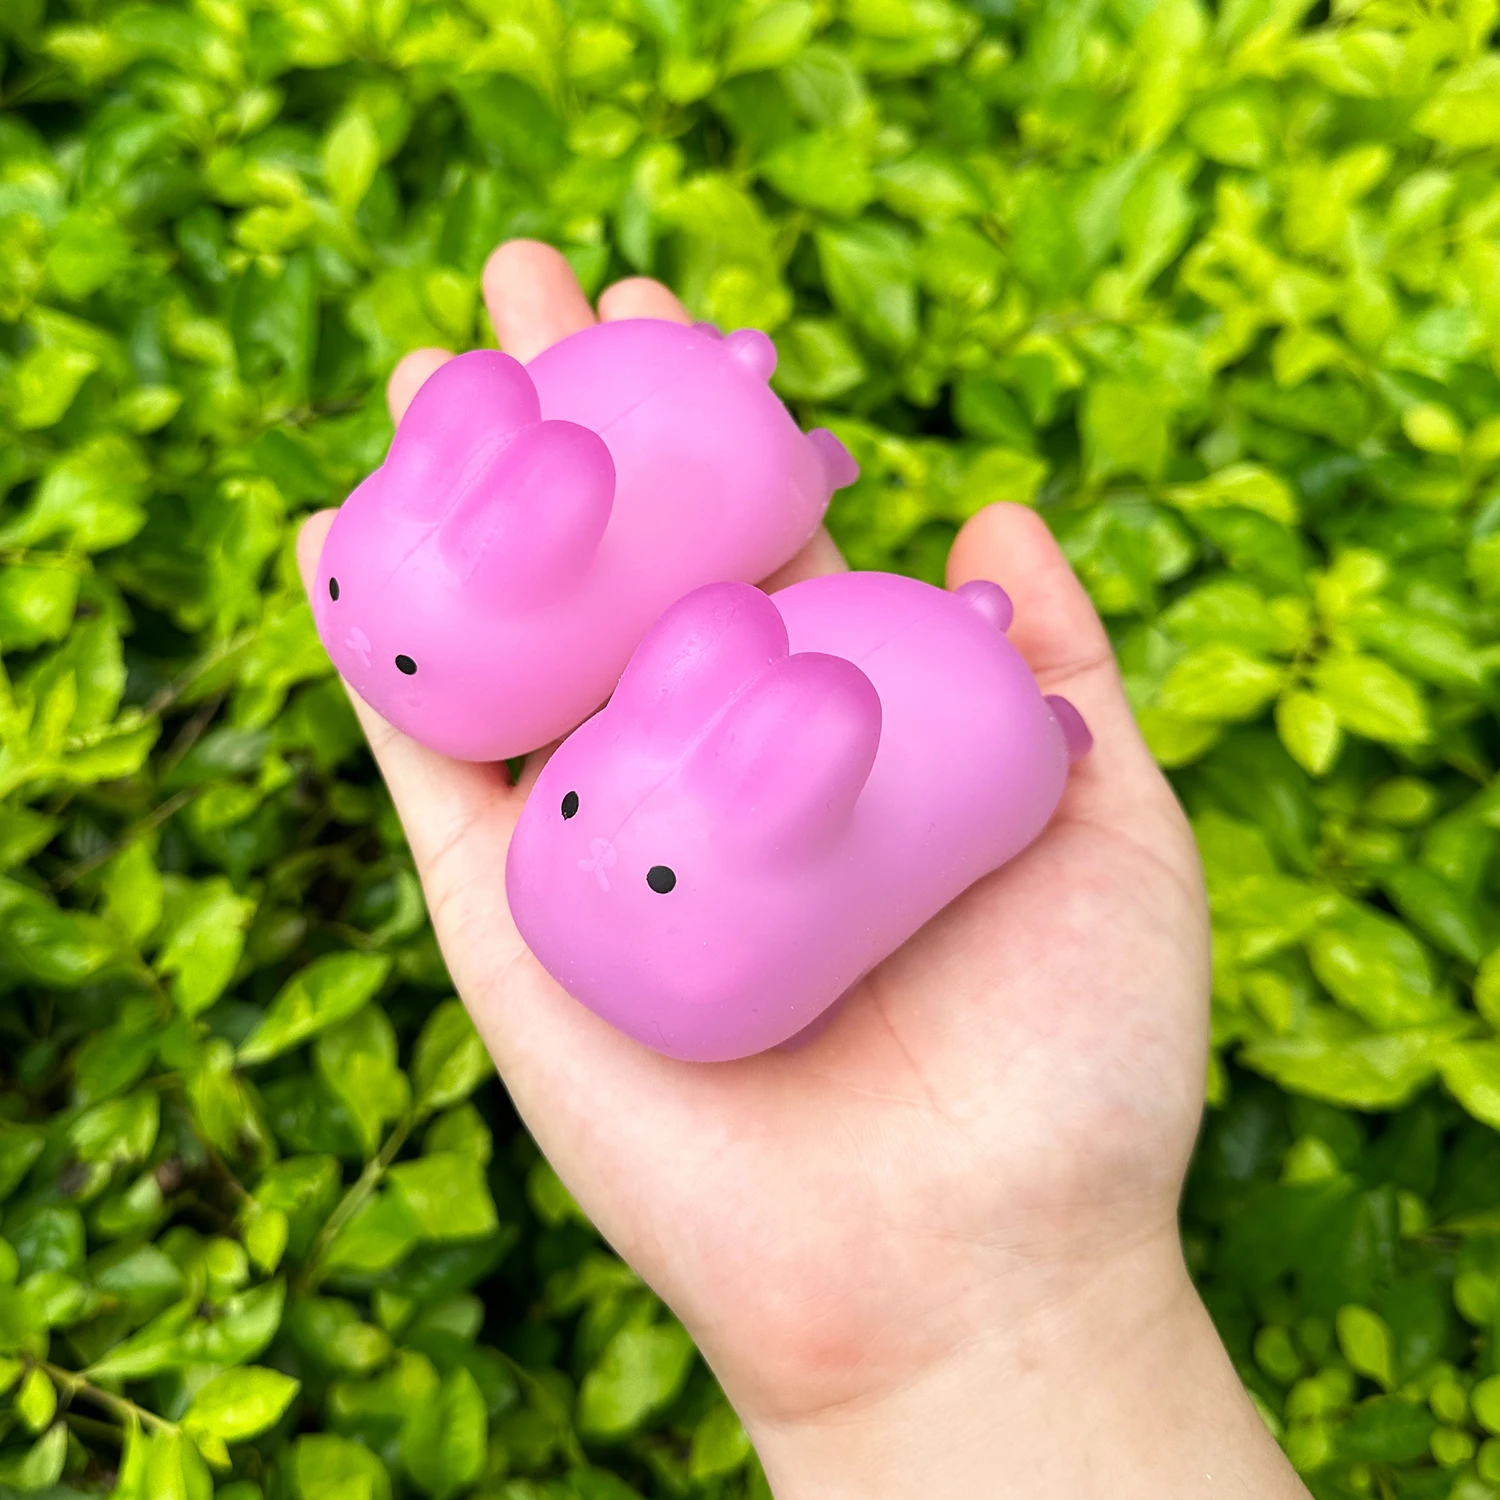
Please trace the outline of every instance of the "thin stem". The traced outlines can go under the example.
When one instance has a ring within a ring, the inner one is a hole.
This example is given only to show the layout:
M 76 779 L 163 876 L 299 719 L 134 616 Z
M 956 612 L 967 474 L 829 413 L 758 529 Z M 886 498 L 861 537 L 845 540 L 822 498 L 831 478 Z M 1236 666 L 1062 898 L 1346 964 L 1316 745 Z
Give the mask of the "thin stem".
M 123 1443 L 125 1435 L 121 1428 L 107 1421 L 88 1417 L 71 1410 L 65 1410 L 63 1416 L 68 1425 L 81 1436 L 96 1442 L 107 1442 L 118 1446 Z
M 374 1192 L 416 1123 L 416 1113 L 410 1110 L 397 1123 L 378 1154 L 368 1163 L 355 1183 L 350 1186 L 328 1219 L 313 1245 L 298 1281 L 298 1290 L 307 1291 L 316 1288 L 322 1277 L 321 1262 L 338 1235 Z
M 119 839 L 67 869 L 52 882 L 55 891 L 64 889 L 103 864 L 141 836 L 168 819 L 199 794 L 202 788 L 188 788 L 174 794 L 132 827 Z
M 189 1107 L 188 1112 L 191 1128 L 210 1168 L 225 1184 L 234 1198 L 242 1204 L 250 1201 L 252 1196 L 225 1161 L 216 1148 L 203 1134 L 194 1111 Z M 182 1095 L 182 1084 L 180 1078 L 175 1083 L 175 1090 Z M 185 1094 L 181 1101 L 187 1105 Z
M 503 1350 L 495 1350 L 501 1360 L 511 1371 L 521 1385 L 533 1393 L 540 1405 L 553 1415 L 559 1417 L 565 1433 L 565 1445 L 569 1461 L 583 1465 L 587 1460 L 582 1445 L 569 1419 L 568 1412 L 555 1394 L 528 1368 Z
M 81 1396 L 119 1416 L 122 1421 L 139 1423 L 163 1431 L 176 1431 L 178 1426 L 124 1397 L 99 1387 L 82 1375 L 45 1361 L 38 1361 L 39 1365 L 62 1390 L 69 1401 L 76 1396 Z
M 149 699 L 142 709 L 143 716 L 149 718 L 159 714 L 173 703 L 199 678 L 242 646 L 248 644 L 259 631 L 258 625 L 244 629 L 213 647 L 194 662 L 182 676 L 168 683 Z
M 158 769 L 158 775 L 167 777 L 186 756 L 216 715 L 224 702 L 225 694 L 220 692 L 209 699 L 184 727 L 164 757 Z

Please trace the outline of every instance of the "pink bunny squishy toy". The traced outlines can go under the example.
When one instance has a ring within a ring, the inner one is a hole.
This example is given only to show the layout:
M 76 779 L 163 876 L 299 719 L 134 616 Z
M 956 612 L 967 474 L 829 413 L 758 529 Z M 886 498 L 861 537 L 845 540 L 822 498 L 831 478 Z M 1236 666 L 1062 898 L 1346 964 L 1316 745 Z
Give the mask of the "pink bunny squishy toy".
M 568 738 L 545 767 L 523 812 L 508 855 L 507 892 L 518 928 L 538 959 L 573 997 L 643 1044 L 683 1060 L 730 1060 L 780 1044 L 808 1026 L 866 972 L 975 881 L 1021 852 L 1046 826 L 1066 786 L 1069 763 L 1092 743 L 1082 719 L 1066 700 L 1045 697 L 1006 634 L 1012 606 L 999 586 L 975 581 L 952 593 L 888 573 L 855 573 L 814 578 L 769 597 L 745 583 L 703 586 L 670 608 L 638 646 L 609 704 Z
M 766 384 L 776 362 L 773 344 L 753 329 L 720 336 L 710 328 L 644 319 L 602 323 L 564 339 L 525 366 L 492 350 L 459 355 L 428 378 L 400 423 L 385 463 L 357 487 L 339 511 L 321 555 L 313 600 L 318 631 L 337 668 L 363 699 L 403 732 L 454 758 L 489 761 L 525 753 L 566 733 L 606 699 L 636 644 L 665 606 L 706 582 L 761 579 L 792 558 L 814 533 L 833 490 L 854 480 L 858 468 L 831 432 L 803 433 Z

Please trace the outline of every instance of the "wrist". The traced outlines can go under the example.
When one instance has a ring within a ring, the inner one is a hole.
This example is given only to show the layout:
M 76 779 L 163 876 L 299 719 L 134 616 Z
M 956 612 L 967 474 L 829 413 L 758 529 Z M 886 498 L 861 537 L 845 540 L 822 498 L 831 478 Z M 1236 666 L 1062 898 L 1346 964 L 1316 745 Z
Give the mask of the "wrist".
M 1113 1500 L 1246 1494 L 1273 1500 L 1306 1495 L 1256 1414 L 1189 1279 L 1174 1236 L 1087 1271 L 1065 1294 L 1042 1291 L 1028 1301 L 1006 1296 L 1014 1312 L 999 1326 L 978 1315 L 971 1339 L 896 1391 L 809 1416 L 746 1416 L 746 1423 L 778 1500 L 966 1500 L 979 1494 L 1023 1500 L 1075 1493 Z

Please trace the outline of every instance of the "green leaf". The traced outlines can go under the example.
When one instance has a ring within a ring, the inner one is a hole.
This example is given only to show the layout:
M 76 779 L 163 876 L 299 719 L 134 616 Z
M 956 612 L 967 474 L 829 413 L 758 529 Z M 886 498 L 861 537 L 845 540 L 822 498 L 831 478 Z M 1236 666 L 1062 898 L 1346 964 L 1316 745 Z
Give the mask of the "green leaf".
M 0 871 L 6 870 L 28 859 L 52 840 L 59 826 L 59 821 L 25 808 L 0 808 Z
M 100 919 L 58 907 L 40 893 L 7 880 L 0 880 L 0 970 L 50 986 L 71 990 L 121 966 L 125 957 L 118 932 Z
M 733 1474 L 742 1468 L 751 1455 L 750 1441 L 733 1409 L 725 1402 L 718 1402 L 710 1408 L 694 1430 L 689 1457 L 689 1473 L 696 1484 Z
M 780 76 L 799 114 L 817 126 L 852 130 L 864 124 L 871 115 L 870 97 L 861 74 L 846 52 L 818 41 L 802 48 L 782 69 Z
M 46 428 L 59 421 L 70 405 L 83 382 L 99 365 L 98 355 L 92 350 L 56 345 L 42 345 L 31 351 L 14 370 L 13 378 L 15 395 L 13 417 L 16 426 L 23 429 Z
M 287 1215 L 280 1210 L 257 1208 L 247 1219 L 243 1227 L 243 1237 L 246 1251 L 252 1261 L 262 1273 L 269 1274 L 279 1265 L 288 1243 L 290 1228 Z
M 422 1114 L 450 1107 L 462 1101 L 493 1071 L 493 1064 L 461 1001 L 451 999 L 441 1003 L 431 1014 L 416 1041 L 412 1069 L 415 1109 Z
M 389 1475 L 380 1459 L 363 1444 L 344 1437 L 320 1434 L 299 1437 L 291 1447 L 289 1465 L 298 1500 L 390 1500 L 391 1486 Z
M 935 229 L 923 237 L 917 253 L 921 286 L 933 297 L 977 310 L 993 303 L 1003 282 L 1003 258 L 990 240 L 964 224 L 949 224 Z
M 0 1286 L 0 1354 L 10 1355 L 17 1354 L 43 1358 L 47 1349 L 47 1325 L 42 1307 L 33 1293 L 14 1286 Z
M 1380 742 L 1398 745 L 1418 745 L 1429 738 L 1431 730 L 1426 704 L 1416 684 L 1379 659 L 1350 653 L 1326 656 L 1314 669 L 1314 679 L 1319 696 L 1330 706 L 1342 727 Z
M 1339 1309 L 1336 1324 L 1340 1348 L 1354 1370 L 1374 1380 L 1386 1391 L 1392 1390 L 1396 1382 L 1394 1348 L 1390 1329 L 1378 1315 L 1367 1308 L 1352 1305 Z
M 129 1337 L 122 1340 L 89 1366 L 87 1372 L 92 1379 L 131 1379 L 153 1374 L 172 1367 L 181 1360 L 181 1338 L 194 1310 L 188 1303 L 179 1303 L 163 1312 Z
M 268 1348 L 280 1325 L 285 1298 L 285 1285 L 279 1280 L 256 1286 L 228 1298 L 214 1310 L 213 1316 L 195 1321 L 182 1330 L 177 1344 L 183 1363 L 240 1363 L 257 1357 Z
M 385 1331 L 361 1319 L 359 1310 L 354 1304 L 340 1299 L 321 1297 L 302 1297 L 294 1301 L 288 1312 L 286 1328 L 306 1357 L 325 1367 L 353 1374 L 366 1374 L 385 1363 L 391 1352 L 391 1339 Z
M 446 1377 L 441 1386 L 414 1407 L 402 1428 L 400 1443 L 402 1462 L 418 1489 L 435 1500 L 446 1500 L 474 1483 L 483 1471 L 488 1439 L 488 1423 L 484 1400 L 472 1374 L 461 1366 Z
M 1120 227 L 1123 256 L 1122 272 L 1128 287 L 1136 294 L 1145 289 L 1177 254 L 1191 226 L 1195 207 L 1186 185 L 1195 164 L 1186 155 L 1156 163 L 1131 188 L 1122 204 Z
M 845 228 L 828 227 L 819 231 L 815 238 L 828 292 L 836 308 L 855 326 L 880 345 L 897 351 L 909 348 L 917 336 L 916 259 L 911 238 L 892 226 L 867 223 Z
M 79 592 L 80 575 L 71 567 L 12 563 L 0 572 L 0 651 L 29 650 L 61 638 L 73 621 Z
M 225 1040 L 215 1038 L 203 1047 L 185 1073 L 184 1082 L 198 1131 L 215 1148 L 234 1157 L 262 1157 L 268 1153 L 268 1134 L 255 1097 L 235 1071 L 233 1050 Z
M 322 157 L 322 175 L 332 197 L 344 215 L 352 214 L 368 191 L 381 161 L 380 141 L 376 128 L 364 112 L 356 108 L 345 112 L 335 123 L 324 142 Z
M 652 1414 L 667 1404 L 679 1392 L 695 1354 L 691 1339 L 675 1321 L 646 1326 L 627 1325 L 611 1339 L 597 1365 L 585 1377 L 579 1391 L 578 1422 L 583 1434 L 599 1440 L 618 1439 L 638 1430 Z
M 70 1125 L 67 1138 L 80 1162 L 118 1166 L 146 1159 L 156 1141 L 160 1122 L 160 1098 L 153 1090 L 142 1090 L 136 1093 L 104 1102 L 83 1113 Z
M 86 1239 L 84 1223 L 79 1210 L 71 1205 L 32 1200 L 31 1205 L 12 1209 L 7 1217 L 6 1234 L 19 1257 L 21 1274 L 27 1276 L 40 1271 L 71 1271 L 80 1268 L 85 1257 Z
M 1169 419 L 1158 394 L 1134 382 L 1101 380 L 1089 386 L 1084 399 L 1081 423 L 1088 479 L 1095 484 L 1117 475 L 1132 475 L 1154 479 L 1165 465 L 1169 443 Z
M 1485 953 L 1492 935 L 1486 922 L 1466 893 L 1445 877 L 1420 865 L 1398 865 L 1384 872 L 1380 881 L 1400 914 L 1438 947 L 1472 964 L 1477 964 Z
M 1285 1035 L 1258 1038 L 1243 1045 L 1237 1054 L 1240 1062 L 1296 1093 L 1359 1109 L 1388 1109 L 1400 1107 L 1431 1082 L 1449 1045 L 1467 1029 L 1461 1021 L 1378 1032 L 1366 1027 L 1353 1016 L 1326 1006 L 1307 1012 L 1295 1030 Z
M 301 970 L 279 991 L 262 1021 L 239 1048 L 240 1064 L 251 1065 L 273 1058 L 354 1014 L 376 994 L 390 973 L 391 961 L 386 955 L 349 952 L 327 955 Z
M 1500 948 L 1496 948 L 1484 957 L 1479 964 L 1474 980 L 1473 995 L 1476 1009 L 1495 1030 L 1500 1031 Z M 5 1136 L 0 1133 L 0 1161 L 3 1161 Z M 3 1196 L 3 1172 L 0 1172 L 0 1196 Z
M 1337 759 L 1342 743 L 1342 732 L 1337 715 L 1331 705 L 1316 693 L 1294 690 L 1282 695 L 1277 702 L 1275 718 L 1278 735 L 1292 757 L 1311 775 L 1320 776 L 1327 772 Z
M 1296 524 L 1299 514 L 1297 502 L 1292 491 L 1283 479 L 1263 466 L 1237 462 L 1196 483 L 1171 486 L 1165 492 L 1165 499 L 1184 511 L 1212 510 L 1236 508 L 1254 511 L 1284 525 Z
M 330 1273 L 345 1272 L 361 1275 L 379 1274 L 396 1265 L 412 1251 L 422 1236 L 422 1227 L 402 1197 L 392 1192 L 383 1192 L 368 1200 L 342 1228 L 329 1247 L 324 1260 L 325 1267 Z
M 257 1436 L 279 1420 L 300 1388 L 299 1382 L 275 1370 L 259 1367 L 246 1367 L 226 1371 L 216 1376 L 200 1389 L 182 1420 L 185 1431 L 194 1436 L 207 1435 L 229 1442 L 239 1442 Z
M 761 162 L 761 172 L 767 181 L 792 202 L 840 217 L 852 217 L 861 212 L 874 196 L 875 186 L 869 164 L 868 151 L 846 136 L 831 134 L 813 134 L 794 137 Z
M 1423 1407 L 1397 1397 L 1379 1397 L 1362 1404 L 1339 1433 L 1339 1452 L 1349 1459 L 1384 1464 L 1409 1463 L 1427 1456 L 1436 1424 L 1435 1418 Z
M 367 1006 L 342 1023 L 319 1035 L 314 1052 L 317 1069 L 331 1090 L 346 1107 L 358 1133 L 364 1155 L 371 1156 L 376 1152 L 382 1127 L 405 1112 L 410 1098 L 409 1084 L 396 1063 L 397 1041 L 390 1020 L 377 1008 Z
M 186 1015 L 195 1016 L 217 1000 L 232 979 L 244 948 L 245 932 L 255 908 L 255 901 L 238 895 L 228 880 L 218 876 L 194 885 L 178 878 L 166 886 L 166 932 L 155 962 L 156 971 L 170 981 L 171 994 L 178 1008 Z
M 46 1372 L 38 1366 L 34 1366 L 22 1382 L 13 1399 L 15 1411 L 26 1428 L 32 1433 L 38 1433 L 51 1424 L 58 1405 L 56 1390 Z
M 1476 1419 L 1485 1430 L 1492 1433 L 1500 1433 L 1500 1376 L 1490 1376 L 1477 1384 L 1469 1393 L 1469 1405 Z
M 1340 1003 L 1379 1029 L 1391 1030 L 1442 1018 L 1451 1009 L 1448 999 L 1437 989 L 1426 950 L 1406 929 L 1387 917 L 1355 902 L 1344 902 L 1333 916 L 1325 919 L 1307 940 L 1308 955 L 1318 979 Z
M 1450 77 L 1416 115 L 1413 124 L 1419 132 L 1456 150 L 1470 150 L 1500 144 L 1500 58 L 1486 56 L 1477 59 Z
M 724 66 L 725 77 L 776 67 L 795 58 L 809 38 L 816 23 L 815 8 L 806 0 L 774 0 L 770 5 L 752 10 L 736 30 L 729 47 Z
M 1500 1042 L 1488 1041 L 1458 1044 L 1448 1048 L 1442 1056 L 1441 1069 L 1443 1080 L 1450 1091 L 1471 1115 L 1496 1129 L 1500 1129 Z
M 487 1165 L 493 1157 L 493 1133 L 472 1104 L 466 1103 L 437 1116 L 424 1136 L 424 1149 L 427 1154 L 452 1151 L 471 1156 L 482 1165 Z
M 181 1292 L 183 1277 L 176 1264 L 160 1250 L 151 1245 L 141 1245 L 105 1266 L 94 1261 L 91 1278 L 94 1286 L 127 1302 L 155 1304 L 159 1298 L 172 1296 Z
M 1262 653 L 1283 649 L 1290 644 L 1287 627 L 1271 608 L 1263 594 L 1251 584 L 1231 577 L 1218 577 L 1177 598 L 1160 616 L 1160 624 L 1175 639 L 1191 646 L 1226 643 Z
M 144 839 L 129 845 L 107 864 L 103 878 L 106 915 L 119 926 L 138 947 L 156 929 L 164 910 L 164 886 L 152 850 Z
M 0 1202 L 9 1196 L 24 1179 L 27 1173 L 45 1148 L 46 1134 L 40 1127 L 21 1124 L 0 1124 Z
M 466 1239 L 490 1233 L 498 1226 L 496 1211 L 481 1165 L 470 1156 L 457 1153 L 436 1153 L 411 1162 L 398 1163 L 387 1172 L 393 1195 L 400 1201 L 424 1237 L 431 1240 Z
M 68 1431 L 65 1423 L 59 1421 L 21 1455 L 0 1460 L 0 1484 L 24 1493 L 31 1493 L 48 1490 L 57 1483 L 62 1474 L 67 1453 Z
M 95 552 L 120 545 L 136 535 L 147 516 L 142 504 L 150 471 L 134 442 L 121 435 L 104 435 L 90 439 L 51 465 L 42 477 L 30 506 L 15 520 L 0 527 L 0 546 L 30 546 L 61 535 L 82 552 Z
M 1419 402 L 1402 412 L 1402 428 L 1413 445 L 1427 452 L 1457 456 L 1463 450 L 1465 438 L 1464 430 L 1456 415 L 1448 408 L 1435 402 Z
M 1190 652 L 1173 666 L 1162 685 L 1157 704 L 1166 713 L 1201 722 L 1216 723 L 1247 719 L 1258 715 L 1279 692 L 1285 677 L 1281 668 L 1254 657 L 1230 644 L 1207 645 Z
M 900 161 L 882 165 L 874 175 L 881 198 L 894 212 L 923 223 L 934 223 L 982 212 L 987 204 L 979 186 L 958 164 L 935 153 L 919 152 Z
M 178 1430 L 157 1430 L 152 1437 L 142 1480 L 143 1495 L 153 1500 L 211 1500 L 213 1493 L 212 1480 L 196 1448 Z
M 778 361 L 772 385 L 783 398 L 820 401 L 833 399 L 864 381 L 868 372 L 860 353 L 841 324 L 832 319 L 798 319 L 782 328 L 777 337 Z

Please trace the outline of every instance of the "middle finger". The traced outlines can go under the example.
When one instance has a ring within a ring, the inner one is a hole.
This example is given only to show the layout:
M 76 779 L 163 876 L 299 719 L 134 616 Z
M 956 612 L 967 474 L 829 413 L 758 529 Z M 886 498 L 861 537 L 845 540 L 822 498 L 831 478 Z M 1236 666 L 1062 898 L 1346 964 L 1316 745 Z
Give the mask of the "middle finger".
M 562 338 L 594 324 L 595 317 L 572 269 L 563 255 L 552 247 L 536 241 L 516 240 L 503 243 L 489 257 L 482 276 L 485 302 L 501 349 L 524 364 Z

